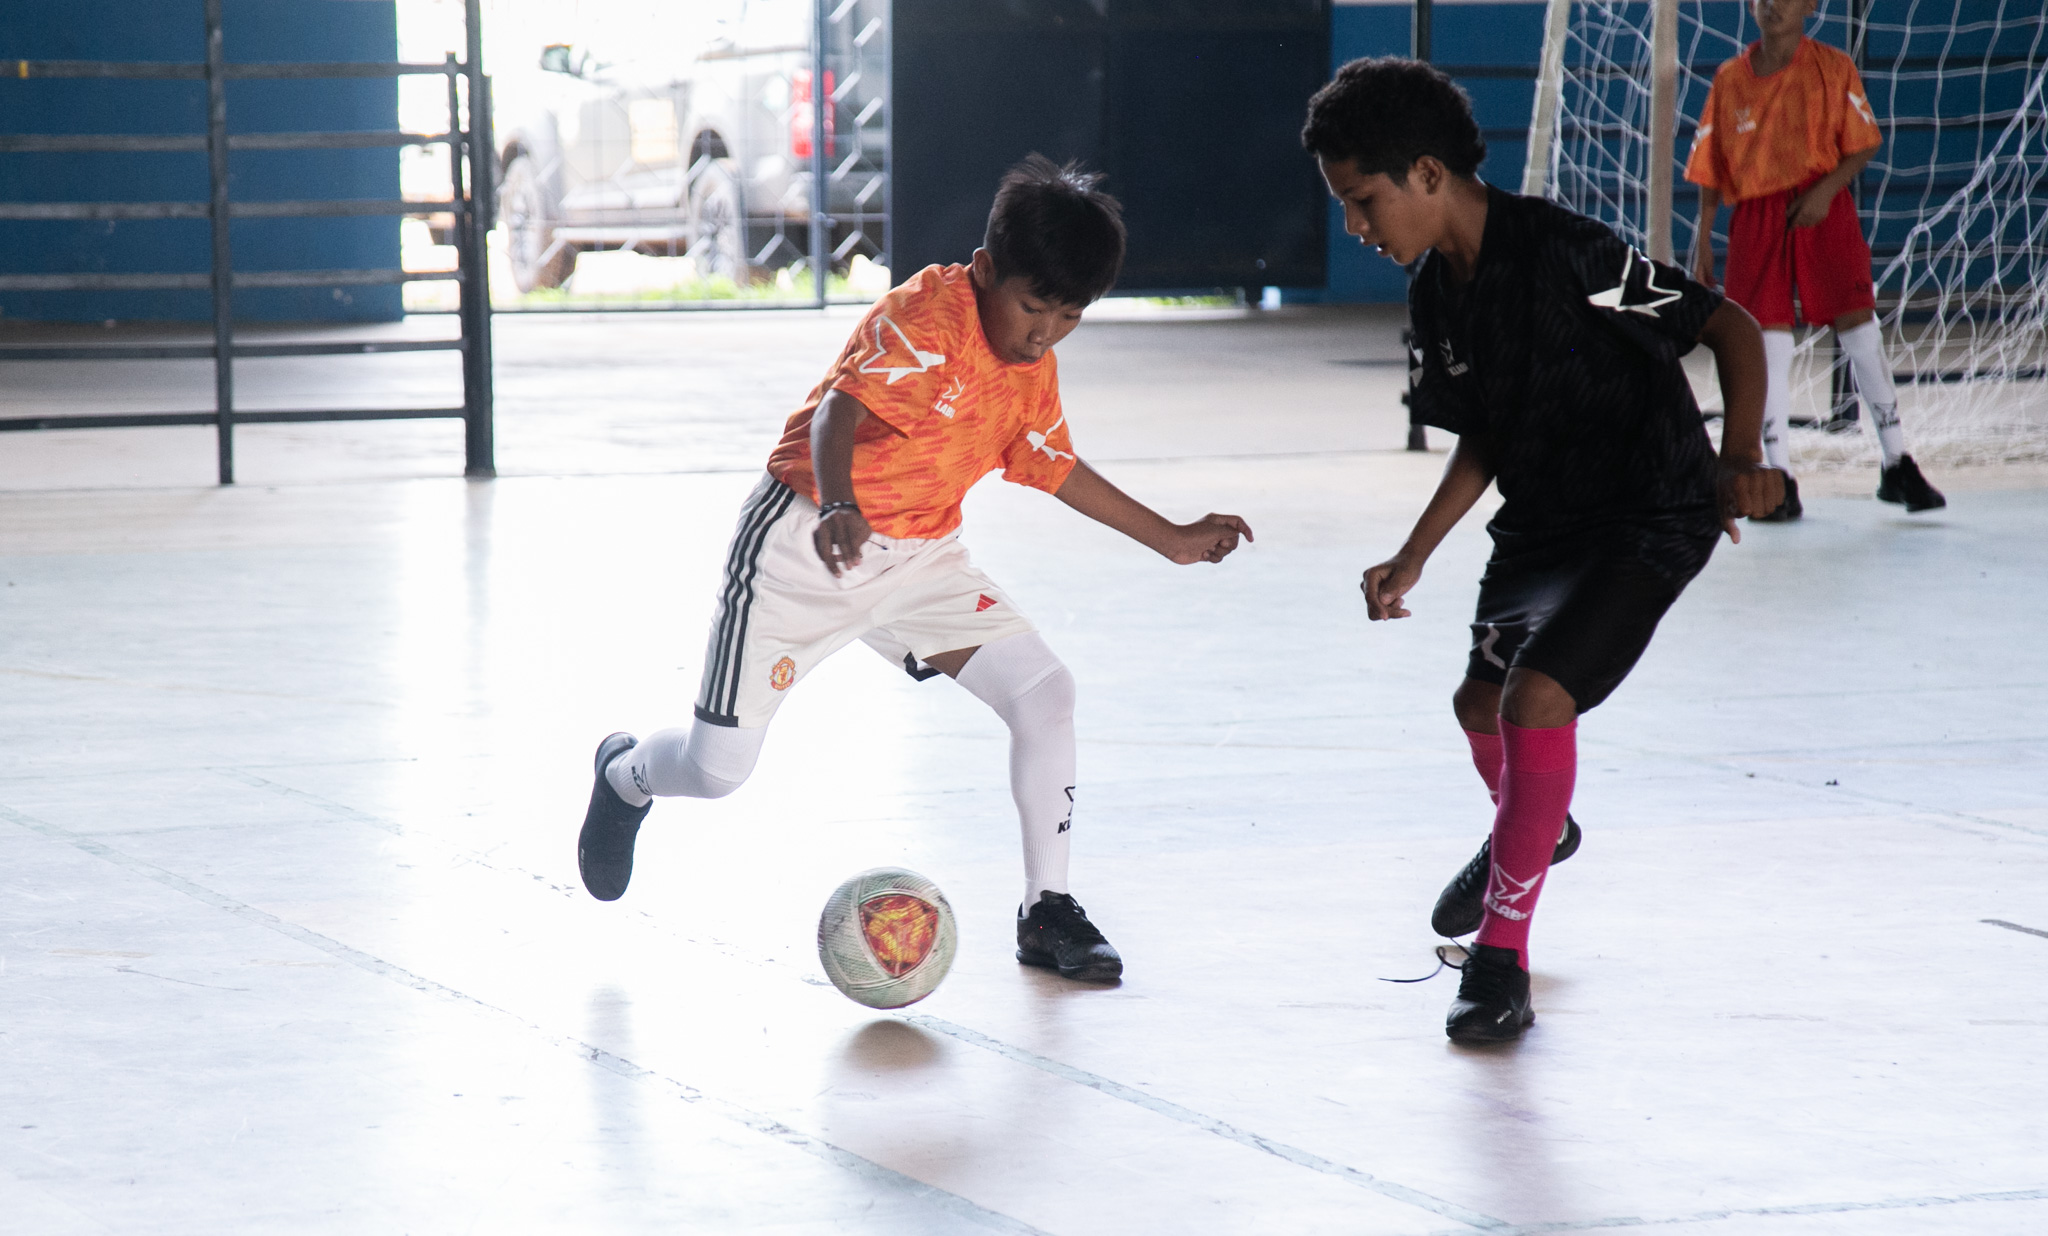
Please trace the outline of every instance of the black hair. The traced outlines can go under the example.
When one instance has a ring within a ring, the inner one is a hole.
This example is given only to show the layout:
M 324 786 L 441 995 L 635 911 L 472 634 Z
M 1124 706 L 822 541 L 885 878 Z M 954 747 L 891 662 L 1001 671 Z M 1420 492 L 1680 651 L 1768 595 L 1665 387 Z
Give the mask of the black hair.
M 1064 305 L 1084 306 L 1103 296 L 1116 282 L 1125 253 L 1126 233 L 1118 200 L 1096 188 L 1103 175 L 1083 171 L 1077 162 L 1060 165 L 1035 152 L 1011 169 L 999 184 L 982 245 L 989 252 L 998 281 L 1015 276 L 1026 278 L 1035 294 Z
M 1352 160 L 1361 174 L 1386 174 L 1396 185 L 1405 185 L 1408 170 L 1423 156 L 1433 156 L 1455 175 L 1473 177 L 1488 150 L 1474 119 L 1469 96 L 1447 75 L 1427 63 L 1398 57 L 1357 58 L 1341 67 L 1334 78 L 1312 97 L 1300 139 L 1310 153 L 1332 161 Z

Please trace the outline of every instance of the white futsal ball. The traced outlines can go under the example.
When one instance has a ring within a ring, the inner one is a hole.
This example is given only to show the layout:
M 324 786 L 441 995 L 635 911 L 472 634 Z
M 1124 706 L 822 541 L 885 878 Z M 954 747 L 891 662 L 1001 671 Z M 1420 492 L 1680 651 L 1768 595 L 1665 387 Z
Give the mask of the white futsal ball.
M 833 985 L 850 999 L 872 1008 L 891 1009 L 910 1005 L 930 994 L 947 974 L 956 950 L 956 926 L 951 906 L 935 884 L 917 873 L 897 868 L 875 868 L 849 878 L 836 889 L 825 906 L 818 926 L 818 949 L 822 967 Z

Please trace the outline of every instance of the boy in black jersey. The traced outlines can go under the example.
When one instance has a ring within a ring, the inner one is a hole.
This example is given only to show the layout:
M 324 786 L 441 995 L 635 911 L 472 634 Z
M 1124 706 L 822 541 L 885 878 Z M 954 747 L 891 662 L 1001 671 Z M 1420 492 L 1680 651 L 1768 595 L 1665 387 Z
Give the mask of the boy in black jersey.
M 1398 618 L 1430 552 L 1493 483 L 1505 501 L 1488 528 L 1496 547 L 1483 575 L 1465 678 L 1452 699 L 1479 772 L 1497 803 L 1492 836 L 1439 900 L 1434 924 L 1446 936 L 1478 929 L 1446 1026 L 1459 1042 L 1510 1041 L 1530 1022 L 1527 928 L 1548 866 L 1578 845 L 1568 811 L 1576 769 L 1575 719 L 1604 700 L 1638 661 L 1664 612 L 1705 564 L 1722 530 L 1739 541 L 1736 517 L 1768 515 L 1783 498 L 1783 475 L 1762 465 L 1761 425 L 1766 373 L 1760 329 L 1746 312 L 1672 265 L 1651 261 L 1602 224 L 1548 202 L 1491 189 L 1474 175 L 1486 152 L 1463 91 L 1422 62 L 1384 58 L 1350 62 L 1312 100 L 1302 138 L 1345 211 L 1347 231 L 1401 265 L 1425 259 L 1409 289 L 1417 419 L 1459 435 L 1441 482 L 1404 546 L 1361 581 L 1372 620 Z M 1698 342 L 1714 351 L 1727 410 L 1718 462 L 1679 360 Z

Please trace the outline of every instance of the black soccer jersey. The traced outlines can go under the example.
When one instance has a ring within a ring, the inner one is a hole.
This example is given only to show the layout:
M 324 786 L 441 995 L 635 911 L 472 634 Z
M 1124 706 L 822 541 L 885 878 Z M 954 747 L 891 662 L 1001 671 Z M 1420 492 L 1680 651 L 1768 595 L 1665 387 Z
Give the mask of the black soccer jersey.
M 1503 548 L 1619 524 L 1645 555 L 1667 569 L 1689 575 L 1703 563 L 1719 525 L 1715 500 L 1716 463 L 1703 421 L 1680 362 L 1723 297 L 1670 265 L 1651 261 L 1602 224 L 1545 200 L 1489 189 L 1487 219 L 1474 278 L 1454 287 L 1446 260 L 1430 252 L 1409 289 L 1416 379 L 1412 406 L 1420 421 L 1458 434 L 1485 452 L 1505 502 L 1489 528 Z

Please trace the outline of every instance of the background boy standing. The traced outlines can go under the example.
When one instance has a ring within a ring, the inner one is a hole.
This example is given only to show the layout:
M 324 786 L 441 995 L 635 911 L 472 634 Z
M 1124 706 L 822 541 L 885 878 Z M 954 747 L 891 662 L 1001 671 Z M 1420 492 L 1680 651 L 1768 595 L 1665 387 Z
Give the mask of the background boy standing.
M 1365 572 L 1361 585 L 1373 620 L 1399 618 L 1431 552 L 1494 483 L 1505 501 L 1487 528 L 1496 545 L 1481 584 L 1465 676 L 1452 700 L 1478 772 L 1497 804 L 1490 838 L 1473 865 L 1483 879 L 1455 878 L 1444 900 L 1467 901 L 1478 932 L 1445 1025 L 1451 1039 L 1476 1044 L 1514 1039 L 1531 1021 L 1527 945 L 1531 918 L 1568 818 L 1576 771 L 1576 719 L 1612 693 L 1644 651 L 1660 619 L 1739 515 L 1765 515 L 1782 500 L 1781 474 L 1761 463 L 1763 354 L 1751 317 L 1674 267 L 1649 261 L 1602 224 L 1544 200 L 1502 192 L 1475 177 L 1486 152 L 1465 94 L 1443 73 L 1416 61 L 1389 58 L 1348 63 L 1312 100 L 1302 138 L 1345 211 L 1346 230 L 1400 265 L 1426 257 L 1410 285 L 1410 322 L 1420 373 L 1411 398 L 1425 423 L 1459 434 L 1439 486 L 1399 552 Z M 1714 350 L 1728 411 L 1718 464 L 1679 358 L 1699 341 Z
M 1695 278 L 1713 287 L 1715 263 L 1712 230 L 1723 198 L 1733 202 L 1725 291 L 1763 326 L 1768 368 L 1763 440 L 1769 463 L 1787 474 L 1785 502 L 1767 519 L 1798 519 L 1803 509 L 1790 470 L 1788 442 L 1795 289 L 1800 316 L 1810 323 L 1832 325 L 1880 443 L 1883 461 L 1877 498 L 1918 511 L 1945 506 L 1945 498 L 1927 482 L 1904 446 L 1892 374 L 1875 317 L 1870 255 L 1848 187 L 1883 141 L 1854 62 L 1846 54 L 1804 36 L 1804 22 L 1815 10 L 1815 0 L 1754 0 L 1753 13 L 1763 37 L 1717 70 L 1686 168 L 1686 179 L 1701 186 L 1700 219 L 1694 262 Z
M 1079 324 L 1084 308 L 1115 284 L 1126 243 L 1118 203 L 1095 187 L 1100 178 L 1033 156 L 1002 180 L 981 247 L 968 265 L 929 266 L 887 294 L 861 321 L 838 360 L 788 424 L 763 477 L 743 507 L 728 555 L 692 727 L 606 737 L 597 749 L 595 782 L 578 844 L 579 872 L 592 895 L 607 902 L 623 895 L 631 876 L 637 832 L 655 796 L 724 797 L 748 779 L 780 702 L 819 662 L 859 640 L 921 680 L 944 672 L 993 708 L 1011 731 L 1010 778 L 1023 836 L 1025 893 L 1017 918 L 1018 961 L 1101 982 L 1121 976 L 1123 962 L 1067 890 L 1075 783 L 1074 678 L 1007 595 L 972 563 L 957 535 L 966 490 L 990 472 L 1039 489 L 1181 564 L 1221 561 L 1251 530 L 1236 516 L 1214 514 L 1177 526 L 1126 495 L 1076 457 L 1064 420 L 1053 347 Z M 846 742 L 877 742 L 855 716 L 846 720 Z

